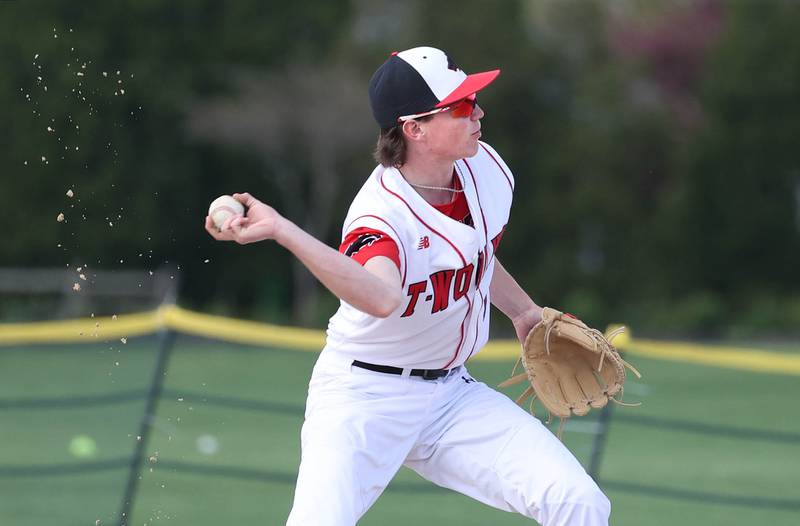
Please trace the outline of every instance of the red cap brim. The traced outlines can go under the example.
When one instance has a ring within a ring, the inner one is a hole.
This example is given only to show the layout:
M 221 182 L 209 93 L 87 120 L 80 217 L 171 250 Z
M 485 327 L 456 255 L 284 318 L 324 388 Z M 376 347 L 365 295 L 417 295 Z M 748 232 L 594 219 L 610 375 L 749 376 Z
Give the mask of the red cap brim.
M 443 107 L 465 98 L 483 89 L 496 79 L 500 73 L 499 69 L 468 75 L 466 79 L 452 92 L 441 101 L 435 108 Z

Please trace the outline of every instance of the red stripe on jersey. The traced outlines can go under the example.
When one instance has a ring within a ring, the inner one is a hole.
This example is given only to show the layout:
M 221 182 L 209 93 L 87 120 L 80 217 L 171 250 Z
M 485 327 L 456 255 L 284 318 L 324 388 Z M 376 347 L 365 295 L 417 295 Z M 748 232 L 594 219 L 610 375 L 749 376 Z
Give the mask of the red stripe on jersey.
M 385 233 L 375 229 L 362 227 L 355 229 L 348 233 L 339 248 L 340 252 L 350 257 L 362 265 L 374 257 L 379 256 L 383 256 L 392 260 L 400 272 L 399 250 L 394 240 Z
M 478 203 L 478 207 L 481 213 L 481 218 L 482 220 L 486 243 L 484 247 L 484 254 L 488 254 L 488 245 L 489 241 L 488 236 L 488 226 L 482 206 L 474 173 L 470 165 L 465 158 L 463 161 L 467 167 L 471 177 Z M 493 251 L 491 258 L 484 262 L 487 267 L 495 256 Z M 483 269 L 480 269 L 482 275 Z
M 481 212 L 481 217 L 485 234 L 488 239 L 488 234 L 487 225 L 485 217 L 480 199 L 480 195 L 478 191 L 477 183 L 475 178 L 474 173 L 469 163 L 466 159 L 463 159 L 464 164 L 466 165 L 470 174 L 477 199 L 478 203 L 478 207 Z
M 464 361 L 466 363 L 471 357 L 473 355 L 479 334 L 479 332 L 477 328 L 477 324 L 479 324 L 480 320 L 476 323 L 475 339 L 472 346 L 470 353 Z M 487 307 L 486 298 L 482 294 L 478 288 L 477 292 L 481 297 L 483 310 L 480 316 L 486 316 L 485 311 Z
M 492 239 L 493 248 L 495 253 L 497 252 L 499 245 L 500 242 L 505 232 L 506 226 L 504 226 L 501 230 L 499 234 Z
M 472 310 L 473 305 L 468 295 L 464 297 L 468 304 L 468 308 L 460 327 L 460 339 L 455 352 L 451 359 L 444 365 L 441 367 L 446 370 L 456 359 L 460 355 L 461 348 L 464 342 L 465 332 L 465 324 L 469 318 Z

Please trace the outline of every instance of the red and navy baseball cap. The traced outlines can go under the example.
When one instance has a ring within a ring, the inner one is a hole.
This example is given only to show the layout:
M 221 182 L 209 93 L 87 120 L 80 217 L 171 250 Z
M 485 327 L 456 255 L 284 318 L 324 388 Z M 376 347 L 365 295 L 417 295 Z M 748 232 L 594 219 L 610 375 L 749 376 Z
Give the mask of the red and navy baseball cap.
M 450 58 L 441 50 L 431 47 L 417 47 L 405 51 L 392 53 L 388 60 L 381 65 L 371 78 L 369 85 L 370 102 L 374 118 L 382 129 L 390 128 L 396 126 L 400 117 L 422 113 L 447 106 L 480 91 L 491 83 L 500 73 L 499 69 L 468 75 L 456 66 Z

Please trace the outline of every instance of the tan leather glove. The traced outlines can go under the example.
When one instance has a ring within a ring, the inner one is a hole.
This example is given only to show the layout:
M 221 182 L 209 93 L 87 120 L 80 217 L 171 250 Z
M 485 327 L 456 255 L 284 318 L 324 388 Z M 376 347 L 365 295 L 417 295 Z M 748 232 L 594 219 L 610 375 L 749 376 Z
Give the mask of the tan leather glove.
M 565 420 L 573 415 L 581 416 L 587 414 L 591 408 L 603 408 L 610 400 L 623 404 L 614 398 L 618 393 L 622 394 L 626 367 L 638 377 L 642 376 L 635 368 L 623 360 L 610 341 L 625 329 L 618 329 L 609 335 L 608 340 L 600 331 L 590 328 L 576 317 L 545 306 L 542 312 L 542 320 L 532 328 L 525 340 L 520 360 L 526 371 L 501 383 L 501 388 L 527 380 L 531 384 L 516 401 L 521 403 L 534 394 L 549 412 L 561 419 L 560 434 Z

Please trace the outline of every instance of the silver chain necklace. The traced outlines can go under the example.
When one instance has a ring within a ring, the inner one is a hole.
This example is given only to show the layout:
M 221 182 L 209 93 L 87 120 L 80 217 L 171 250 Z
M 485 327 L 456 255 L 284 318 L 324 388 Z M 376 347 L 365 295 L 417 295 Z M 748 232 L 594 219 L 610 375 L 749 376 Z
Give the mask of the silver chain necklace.
M 409 181 L 407 181 L 409 185 L 413 186 L 413 187 L 426 189 L 433 190 L 438 190 L 447 191 L 455 193 L 461 193 L 464 191 L 463 188 L 459 189 L 435 186 L 431 186 L 412 183 Z

